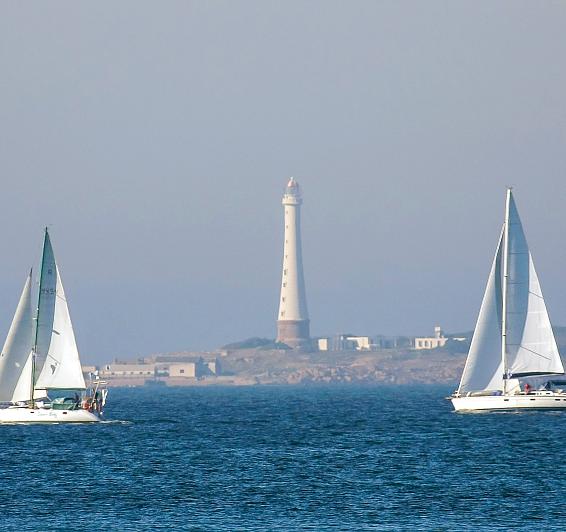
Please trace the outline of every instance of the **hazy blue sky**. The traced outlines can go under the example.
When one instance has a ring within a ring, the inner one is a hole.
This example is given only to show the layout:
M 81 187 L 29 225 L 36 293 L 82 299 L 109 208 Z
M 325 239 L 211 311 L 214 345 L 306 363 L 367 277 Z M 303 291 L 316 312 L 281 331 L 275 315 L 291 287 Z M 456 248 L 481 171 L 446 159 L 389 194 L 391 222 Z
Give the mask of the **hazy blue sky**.
M 0 335 L 3 341 L 29 266 L 38 261 L 44 224 L 49 224 L 84 361 L 172 350 L 211 348 L 248 336 L 275 336 L 283 234 L 281 198 L 288 176 L 293 175 L 302 183 L 304 260 L 312 333 L 426 333 L 437 323 L 450 331 L 473 328 L 503 217 L 505 185 L 512 183 L 554 324 L 566 324 L 566 219 L 566 3 L 546 1 L 352 1 L 191 1 L 135 2 L 1 2 L 0 7 L 0 221 L 2 228 Z

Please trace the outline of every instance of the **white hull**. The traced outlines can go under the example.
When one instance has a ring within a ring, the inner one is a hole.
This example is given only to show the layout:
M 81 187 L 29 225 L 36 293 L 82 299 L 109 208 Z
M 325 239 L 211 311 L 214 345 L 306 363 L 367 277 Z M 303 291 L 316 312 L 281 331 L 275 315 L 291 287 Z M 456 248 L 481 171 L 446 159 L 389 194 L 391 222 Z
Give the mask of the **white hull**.
M 0 409 L 0 424 L 37 423 L 91 423 L 101 421 L 99 416 L 87 410 L 57 410 L 41 408 L 10 407 L 8 408 Z
M 505 410 L 528 409 L 566 409 L 566 394 L 562 393 L 544 392 L 537 392 L 539 393 L 502 396 L 474 396 L 452 397 L 451 400 L 456 411 L 490 411 Z

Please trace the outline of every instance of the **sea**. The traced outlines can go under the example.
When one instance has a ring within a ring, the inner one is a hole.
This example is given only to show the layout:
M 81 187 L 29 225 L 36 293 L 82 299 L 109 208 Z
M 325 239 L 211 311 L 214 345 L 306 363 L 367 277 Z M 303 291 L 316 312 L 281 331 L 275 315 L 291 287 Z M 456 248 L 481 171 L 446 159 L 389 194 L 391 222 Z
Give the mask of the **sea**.
M 106 413 L 107 421 L 98 425 L 0 426 L 0 530 L 67 531 L 134 530 L 225 530 L 229 531 L 420 530 L 566 530 L 566 413 L 544 412 L 457 414 L 445 398 L 453 389 L 445 386 L 382 386 L 328 385 L 320 386 L 190 387 L 148 387 L 110 390 Z

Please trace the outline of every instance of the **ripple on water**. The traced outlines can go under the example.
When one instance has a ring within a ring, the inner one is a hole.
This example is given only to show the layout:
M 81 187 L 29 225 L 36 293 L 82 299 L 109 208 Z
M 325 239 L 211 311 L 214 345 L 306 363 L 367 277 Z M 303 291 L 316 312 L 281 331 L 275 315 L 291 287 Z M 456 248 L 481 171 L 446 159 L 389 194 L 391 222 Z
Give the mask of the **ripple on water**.
M 325 387 L 180 388 L 111 390 L 106 420 L 98 425 L 2 426 L 2 479 L 0 490 L 4 530 L 87 530 L 99 528 L 129 530 L 178 529 L 251 530 L 340 530 L 502 530 L 563 529 L 566 474 L 561 458 L 566 431 L 562 412 L 531 412 L 472 415 L 454 415 L 449 402 L 443 399 L 450 390 L 440 387 Z

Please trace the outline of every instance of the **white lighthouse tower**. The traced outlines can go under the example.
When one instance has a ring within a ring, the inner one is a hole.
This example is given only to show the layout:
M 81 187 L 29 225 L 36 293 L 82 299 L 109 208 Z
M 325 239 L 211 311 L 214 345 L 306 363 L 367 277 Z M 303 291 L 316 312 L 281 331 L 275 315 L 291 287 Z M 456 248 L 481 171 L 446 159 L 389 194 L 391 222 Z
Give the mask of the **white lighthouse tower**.
M 277 341 L 284 343 L 293 348 L 310 349 L 311 345 L 309 331 L 309 320 L 303 271 L 300 220 L 300 208 L 302 201 L 299 185 L 295 179 L 291 178 L 287 185 L 283 198 L 285 228 L 284 235 L 284 253 L 280 303 L 277 324 Z

